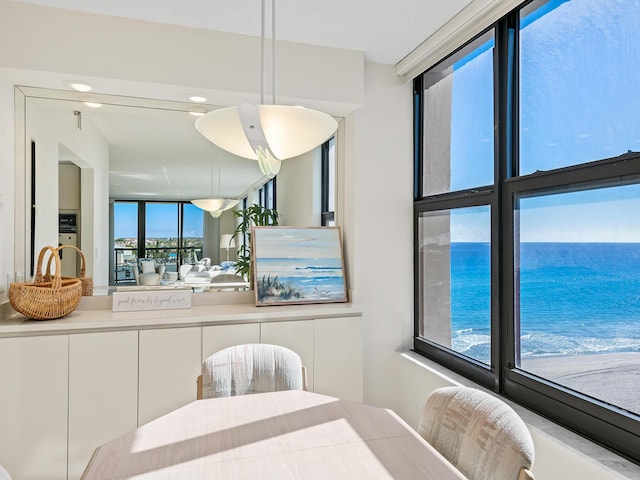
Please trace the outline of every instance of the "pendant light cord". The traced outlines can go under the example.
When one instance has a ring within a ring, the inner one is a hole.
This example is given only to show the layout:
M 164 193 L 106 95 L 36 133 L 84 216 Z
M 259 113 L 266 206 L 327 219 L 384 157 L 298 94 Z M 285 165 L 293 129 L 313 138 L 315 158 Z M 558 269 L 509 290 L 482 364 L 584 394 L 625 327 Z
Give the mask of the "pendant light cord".
M 266 88 L 265 61 L 265 39 L 266 23 L 265 6 L 266 0 L 261 0 L 261 77 L 260 100 L 260 104 L 265 105 L 264 94 Z M 275 21 L 276 17 L 276 4 L 275 0 L 271 0 L 272 19 L 271 20 L 272 33 L 271 37 L 272 43 L 272 104 L 276 106 L 276 73 L 275 69 L 276 57 L 276 47 L 275 49 L 276 37 Z
M 264 104 L 265 78 L 265 30 L 266 26 L 265 7 L 265 0 L 261 0 L 261 61 L 260 84 L 260 104 Z
M 275 27 L 276 23 L 276 0 L 272 0 L 272 104 L 276 106 L 276 31 Z

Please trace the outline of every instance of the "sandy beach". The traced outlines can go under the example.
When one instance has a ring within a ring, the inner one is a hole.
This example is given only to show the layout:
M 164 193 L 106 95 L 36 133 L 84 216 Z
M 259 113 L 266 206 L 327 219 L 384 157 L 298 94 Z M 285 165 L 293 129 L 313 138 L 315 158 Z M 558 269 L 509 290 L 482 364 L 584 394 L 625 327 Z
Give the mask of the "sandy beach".
M 636 352 L 626 353 L 539 357 L 530 359 L 522 359 L 521 364 L 522 369 L 565 386 L 636 413 L 640 415 L 640 353 Z

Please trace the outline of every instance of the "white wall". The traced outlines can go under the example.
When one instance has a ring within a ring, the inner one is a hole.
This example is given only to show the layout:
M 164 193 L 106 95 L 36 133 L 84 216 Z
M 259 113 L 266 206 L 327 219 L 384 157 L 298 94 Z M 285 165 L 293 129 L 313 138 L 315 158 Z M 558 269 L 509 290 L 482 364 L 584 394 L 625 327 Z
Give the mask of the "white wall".
M 279 224 L 285 226 L 321 226 L 321 149 L 317 148 L 296 158 L 289 159 L 283 162 L 277 177 L 277 200 L 276 204 L 279 215 Z
M 108 285 L 108 262 L 100 260 L 109 253 L 109 236 L 108 223 L 102 220 L 108 218 L 109 183 L 108 170 L 108 144 L 87 119 L 83 121 L 81 130 L 76 128 L 76 118 L 70 115 L 67 110 L 53 110 L 40 108 L 27 101 L 27 113 L 33 121 L 29 122 L 26 138 L 28 144 L 32 138 L 36 143 L 36 229 L 35 251 L 36 255 L 44 245 L 58 246 L 58 165 L 60 144 L 73 153 L 81 170 L 82 180 L 81 203 L 82 207 L 80 247 L 85 255 L 87 276 L 93 277 L 95 285 Z
M 355 290 L 354 301 L 363 306 L 365 313 L 365 401 L 377 405 L 394 406 L 396 401 L 394 352 L 410 345 L 413 332 L 412 223 L 412 86 L 397 79 L 392 65 L 367 64 L 365 71 L 365 105 L 346 119 L 347 125 L 347 142 L 352 141 L 346 153 L 349 160 L 346 175 L 347 190 L 351 190 L 349 195 L 351 222 L 348 248 L 353 264 L 351 287 Z
M 14 111 L 13 88 L 11 84 L 0 76 L 0 126 L 0 176 L 0 303 L 7 300 L 7 274 L 15 271 L 14 260 L 14 166 L 13 158 L 14 132 L 13 125 Z

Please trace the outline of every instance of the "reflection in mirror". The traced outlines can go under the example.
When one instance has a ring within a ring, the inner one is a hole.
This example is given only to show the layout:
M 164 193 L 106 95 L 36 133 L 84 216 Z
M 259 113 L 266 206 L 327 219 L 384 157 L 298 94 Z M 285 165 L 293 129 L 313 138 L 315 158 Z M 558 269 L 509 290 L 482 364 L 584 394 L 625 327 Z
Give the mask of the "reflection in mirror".
M 219 242 L 221 235 L 233 233 L 235 224 L 231 209 L 216 219 L 191 204 L 191 199 L 217 197 L 258 201 L 253 196 L 268 179 L 261 174 L 256 161 L 236 157 L 215 147 L 194 129 L 193 104 L 93 94 L 90 102 L 102 105 L 98 108 L 89 107 L 77 92 L 44 90 L 30 87 L 16 87 L 24 97 L 25 177 L 31 178 L 33 164 L 35 206 L 32 213 L 26 208 L 24 245 L 15 248 L 24 256 L 27 272 L 32 258 L 27 244 L 32 242 L 36 254 L 42 246 L 63 243 L 77 244 L 85 254 L 87 275 L 93 276 L 96 292 L 109 290 L 99 286 L 130 285 L 141 284 L 142 268 L 139 258 L 155 258 L 156 264 L 165 266 L 161 281 L 180 280 L 180 265 L 208 259 L 212 266 L 220 264 L 221 256 L 226 255 Z M 315 212 L 319 199 L 302 197 L 316 195 L 320 172 L 318 152 L 311 152 L 291 162 L 278 176 L 278 210 L 289 211 L 289 225 L 319 225 L 319 216 Z M 72 273 L 80 268 L 71 255 L 64 254 L 65 272 Z M 25 205 L 31 204 L 30 191 L 25 193 Z

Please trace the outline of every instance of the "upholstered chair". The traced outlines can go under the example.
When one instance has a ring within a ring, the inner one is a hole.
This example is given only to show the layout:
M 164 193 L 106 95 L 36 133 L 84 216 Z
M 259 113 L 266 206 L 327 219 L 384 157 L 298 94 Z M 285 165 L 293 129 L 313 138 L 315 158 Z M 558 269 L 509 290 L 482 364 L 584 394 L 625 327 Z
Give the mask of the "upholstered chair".
M 436 389 L 428 397 L 423 409 L 418 429 L 418 433 L 441 453 L 467 477 L 471 480 L 530 480 L 534 478 L 531 468 L 534 460 L 534 447 L 532 438 L 524 422 L 513 409 L 497 397 L 477 389 L 457 386 Z
M 243 344 L 220 350 L 209 357 L 203 362 L 202 373 L 198 378 L 197 399 L 240 395 L 287 390 L 306 390 L 306 371 L 301 362 L 299 355 L 287 348 L 281 346 L 266 344 Z
M 140 259 L 138 268 L 137 264 L 132 267 L 135 280 L 137 285 L 142 285 L 146 286 L 153 285 L 159 285 L 163 278 L 165 271 L 165 265 L 156 265 L 156 264 L 154 259 L 145 259 Z

